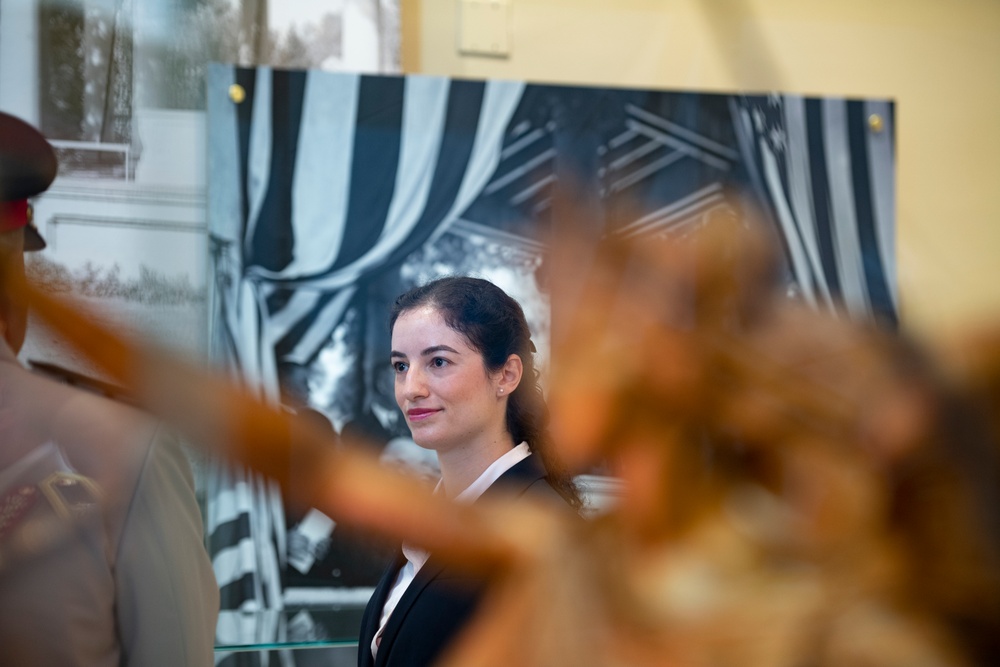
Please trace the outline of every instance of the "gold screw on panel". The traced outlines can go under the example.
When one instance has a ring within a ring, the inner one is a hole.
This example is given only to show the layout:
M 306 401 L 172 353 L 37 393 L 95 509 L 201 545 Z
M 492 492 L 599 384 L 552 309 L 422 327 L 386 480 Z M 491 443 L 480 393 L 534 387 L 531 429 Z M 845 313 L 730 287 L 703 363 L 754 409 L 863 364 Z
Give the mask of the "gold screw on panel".
M 883 130 L 884 125 L 882 117 L 878 114 L 871 114 L 868 118 L 868 123 L 870 128 L 872 132 L 878 133 Z
M 243 102 L 246 96 L 246 93 L 244 88 L 238 84 L 232 84 L 229 88 L 229 97 L 234 103 L 239 104 Z

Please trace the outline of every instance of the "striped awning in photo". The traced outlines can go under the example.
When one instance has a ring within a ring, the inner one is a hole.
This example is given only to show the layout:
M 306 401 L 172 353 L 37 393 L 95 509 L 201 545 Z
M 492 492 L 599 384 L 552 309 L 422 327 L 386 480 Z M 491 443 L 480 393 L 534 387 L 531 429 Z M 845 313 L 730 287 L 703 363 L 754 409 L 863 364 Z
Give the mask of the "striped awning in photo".
M 733 96 L 731 104 L 741 151 L 750 180 L 783 236 L 792 277 L 803 298 L 817 307 L 843 307 L 855 318 L 874 318 L 895 326 L 898 310 L 896 278 L 894 106 L 890 101 L 806 97 L 783 94 L 763 96 Z

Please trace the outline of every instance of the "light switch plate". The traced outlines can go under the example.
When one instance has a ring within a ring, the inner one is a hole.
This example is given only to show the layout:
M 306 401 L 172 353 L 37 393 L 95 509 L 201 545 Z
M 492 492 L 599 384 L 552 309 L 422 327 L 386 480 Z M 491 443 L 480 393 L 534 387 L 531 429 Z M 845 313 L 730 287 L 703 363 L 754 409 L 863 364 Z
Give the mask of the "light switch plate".
M 511 4 L 510 0 L 459 0 L 458 42 L 459 52 L 465 54 L 498 57 L 508 57 L 510 53 L 510 22 Z

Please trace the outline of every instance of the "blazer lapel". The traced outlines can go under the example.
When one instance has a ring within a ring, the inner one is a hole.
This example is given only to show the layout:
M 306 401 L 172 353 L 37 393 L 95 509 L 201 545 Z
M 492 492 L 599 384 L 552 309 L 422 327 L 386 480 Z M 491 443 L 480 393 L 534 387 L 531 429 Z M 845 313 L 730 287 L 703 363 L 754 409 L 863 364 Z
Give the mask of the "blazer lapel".
M 431 555 L 421 568 L 405 591 L 388 619 L 374 663 L 375 667 L 380 667 L 384 666 L 393 643 L 403 622 L 412 606 L 426 586 L 444 571 L 444 565 Z M 379 615 L 394 581 L 399 568 L 396 568 L 378 604 Z M 373 637 L 378 628 L 378 618 L 375 619 L 375 628 L 369 637 Z
M 400 549 L 394 559 L 385 569 L 372 595 L 363 618 L 359 636 L 359 643 L 358 650 L 360 658 L 359 667 L 373 667 L 375 663 L 371 653 L 371 643 L 378 630 L 382 609 L 398 573 L 405 562 L 405 558 Z

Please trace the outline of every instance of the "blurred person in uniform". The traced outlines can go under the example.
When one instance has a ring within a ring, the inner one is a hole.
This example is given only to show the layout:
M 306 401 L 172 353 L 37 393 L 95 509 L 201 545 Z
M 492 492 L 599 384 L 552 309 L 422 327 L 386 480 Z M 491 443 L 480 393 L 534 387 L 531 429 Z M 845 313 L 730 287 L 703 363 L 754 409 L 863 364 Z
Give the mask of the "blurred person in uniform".
M 0 430 L 0 665 L 118 666 L 211 666 L 218 609 L 218 590 L 203 540 L 203 529 L 189 462 L 179 443 L 146 415 L 124 404 L 35 375 L 20 365 L 16 357 L 25 337 L 27 306 L 19 286 L 25 282 L 24 251 L 44 248 L 44 242 L 32 222 L 28 199 L 44 191 L 56 176 L 57 162 L 53 148 L 34 128 L 11 115 L 0 114 Z

